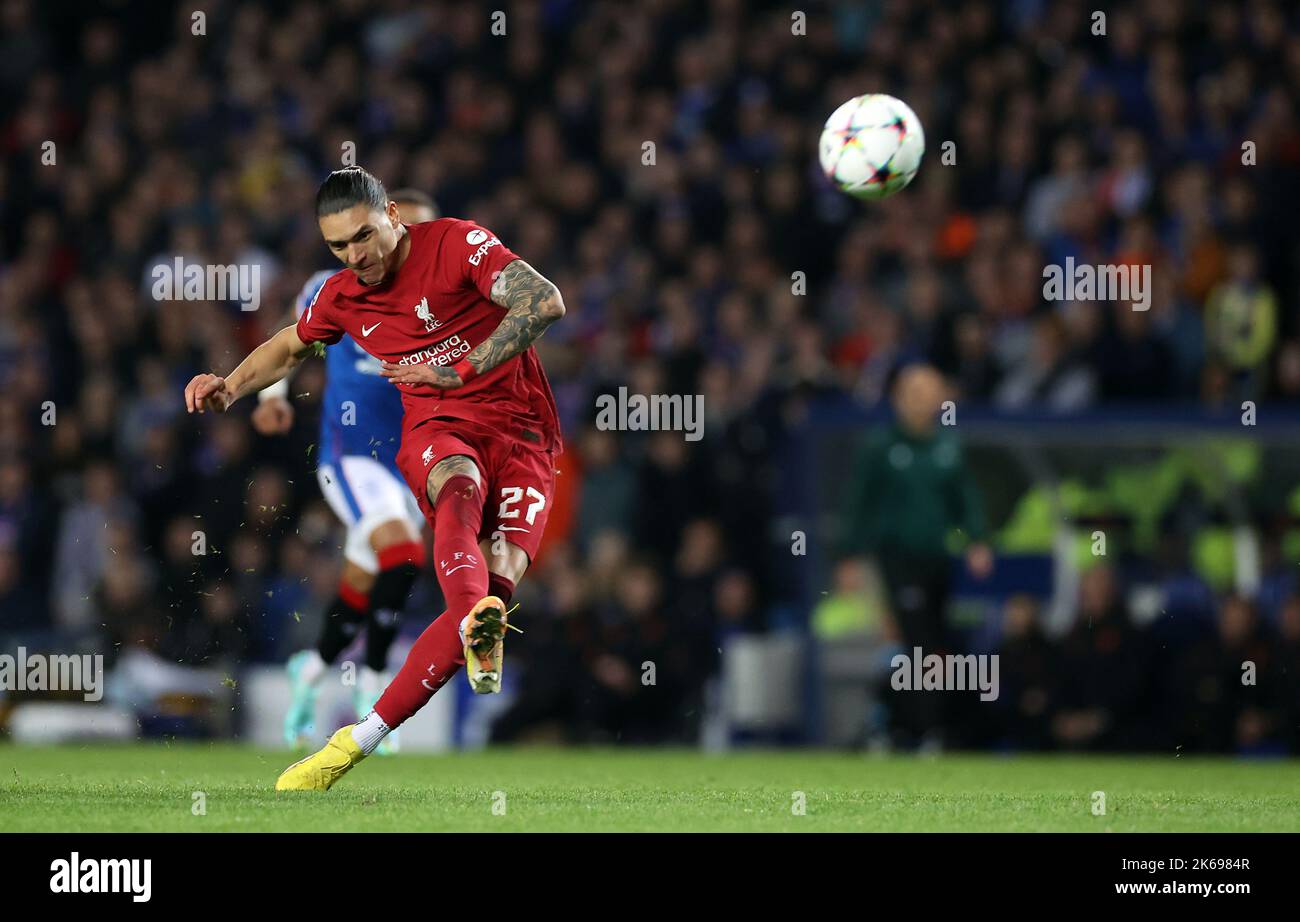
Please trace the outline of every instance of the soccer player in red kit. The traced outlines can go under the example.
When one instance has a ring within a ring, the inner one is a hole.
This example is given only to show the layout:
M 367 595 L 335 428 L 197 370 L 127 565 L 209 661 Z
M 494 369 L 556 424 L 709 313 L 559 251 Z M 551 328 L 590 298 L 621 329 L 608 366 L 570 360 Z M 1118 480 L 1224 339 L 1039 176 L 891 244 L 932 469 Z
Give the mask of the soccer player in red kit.
M 314 343 L 336 343 L 345 333 L 376 359 L 403 397 L 403 432 L 397 462 L 433 530 L 435 566 L 448 609 L 421 634 L 395 678 L 363 719 L 338 730 L 322 750 L 284 770 L 276 790 L 326 790 L 415 712 L 463 665 L 475 693 L 499 693 L 508 600 L 540 544 L 554 487 L 554 457 L 562 449 L 554 400 L 532 343 L 565 311 L 557 288 L 489 232 L 470 221 L 446 218 L 406 227 L 380 181 L 360 168 L 332 172 L 317 192 L 317 220 L 326 244 L 347 267 L 328 279 L 301 318 L 258 347 L 228 376 L 197 375 L 185 389 L 188 411 L 220 410 L 282 378 L 312 350 Z

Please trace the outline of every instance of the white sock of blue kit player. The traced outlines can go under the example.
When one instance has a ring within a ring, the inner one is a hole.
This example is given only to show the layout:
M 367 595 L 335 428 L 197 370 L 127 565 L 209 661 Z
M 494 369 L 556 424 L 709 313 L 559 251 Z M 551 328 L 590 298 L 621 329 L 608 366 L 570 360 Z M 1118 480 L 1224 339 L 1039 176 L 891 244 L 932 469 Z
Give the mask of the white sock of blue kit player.
M 315 649 L 309 649 L 303 658 L 299 676 L 307 685 L 313 686 L 317 684 L 328 667 L 323 659 Z
M 372 707 L 388 683 L 384 674 L 367 666 L 363 665 L 360 670 L 359 681 L 360 692 L 367 708 Z

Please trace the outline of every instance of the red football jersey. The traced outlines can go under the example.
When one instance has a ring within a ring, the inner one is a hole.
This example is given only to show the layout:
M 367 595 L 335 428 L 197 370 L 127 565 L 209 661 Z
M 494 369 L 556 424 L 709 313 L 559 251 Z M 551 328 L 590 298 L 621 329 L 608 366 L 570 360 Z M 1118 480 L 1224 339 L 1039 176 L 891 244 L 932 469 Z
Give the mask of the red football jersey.
M 309 307 L 298 320 L 297 333 L 302 342 L 336 343 L 345 332 L 372 357 L 398 364 L 427 363 L 454 366 L 497 328 L 506 310 L 490 300 L 492 286 L 504 267 L 518 257 L 491 232 L 467 220 L 445 218 L 406 227 L 412 239 L 407 259 L 390 280 L 376 286 L 363 286 L 347 268 L 328 278 Z M 438 390 L 425 385 L 401 385 L 406 429 L 432 417 L 448 417 L 476 422 L 503 433 L 521 436 L 541 448 L 560 449 L 558 418 L 551 389 L 533 347 L 455 390 Z

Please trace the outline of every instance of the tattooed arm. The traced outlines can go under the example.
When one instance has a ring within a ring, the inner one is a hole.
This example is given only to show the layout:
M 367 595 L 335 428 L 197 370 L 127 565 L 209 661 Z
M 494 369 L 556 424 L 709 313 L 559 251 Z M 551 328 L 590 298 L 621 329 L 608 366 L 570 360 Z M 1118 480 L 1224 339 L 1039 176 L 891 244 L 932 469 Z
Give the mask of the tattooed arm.
M 506 265 L 494 283 L 490 293 L 493 302 L 507 309 L 507 313 L 495 331 L 467 356 L 477 374 L 483 374 L 526 350 L 545 332 L 549 325 L 565 315 L 565 307 L 558 288 L 522 259 L 515 259 Z
M 507 263 L 494 283 L 490 293 L 493 302 L 508 310 L 496 329 L 462 361 L 469 363 L 475 375 L 483 374 L 525 351 L 543 334 L 550 324 L 564 316 L 565 306 L 557 287 L 520 258 Z M 451 389 L 463 385 L 461 375 L 452 367 L 426 364 L 400 366 L 384 361 L 382 368 L 383 375 L 396 383 L 424 384 L 443 389 Z

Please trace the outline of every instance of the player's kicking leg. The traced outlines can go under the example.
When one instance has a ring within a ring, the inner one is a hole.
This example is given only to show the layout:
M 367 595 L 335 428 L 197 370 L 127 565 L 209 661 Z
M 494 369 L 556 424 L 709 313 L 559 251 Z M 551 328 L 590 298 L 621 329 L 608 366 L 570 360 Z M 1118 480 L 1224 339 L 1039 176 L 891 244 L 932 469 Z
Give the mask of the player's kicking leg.
M 317 473 L 325 498 L 348 529 L 339 594 L 327 613 L 317 647 L 295 653 L 287 662 L 292 700 L 285 721 L 286 742 L 296 746 L 313 733 L 316 700 L 321 679 L 339 654 L 350 644 L 362 626 L 366 629 L 365 659 L 353 695 L 358 719 L 370 710 L 384 687 L 387 655 L 398 629 L 399 614 L 422 565 L 424 551 L 417 534 L 421 517 L 404 485 L 385 467 L 371 458 L 346 456 L 336 464 L 323 464 Z M 396 751 L 396 738 L 385 740 L 385 751 Z
M 375 750 L 388 733 L 418 711 L 468 658 L 476 661 L 478 684 L 474 690 L 488 693 L 499 690 L 508 599 L 527 566 L 528 554 L 506 542 L 505 553 L 493 554 L 491 544 L 485 541 L 486 553 L 478 541 L 484 509 L 483 478 L 475 458 L 463 454 L 446 457 L 430 469 L 425 485 L 433 514 L 434 551 L 438 577 L 448 608 L 420 635 L 400 671 L 368 715 L 358 724 L 341 728 L 321 751 L 289 767 L 276 783 L 277 790 L 326 790 L 354 765 Z M 536 523 L 538 539 L 545 520 Z

